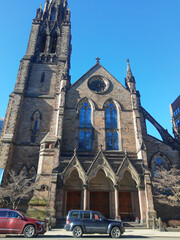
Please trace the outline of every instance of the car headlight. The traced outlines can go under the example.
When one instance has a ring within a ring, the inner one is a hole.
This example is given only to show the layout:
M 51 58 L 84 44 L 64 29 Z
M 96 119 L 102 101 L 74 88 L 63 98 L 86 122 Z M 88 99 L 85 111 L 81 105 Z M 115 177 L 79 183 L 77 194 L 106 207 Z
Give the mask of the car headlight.
M 35 222 L 41 225 L 45 224 L 43 223 L 45 222 L 39 221 Z

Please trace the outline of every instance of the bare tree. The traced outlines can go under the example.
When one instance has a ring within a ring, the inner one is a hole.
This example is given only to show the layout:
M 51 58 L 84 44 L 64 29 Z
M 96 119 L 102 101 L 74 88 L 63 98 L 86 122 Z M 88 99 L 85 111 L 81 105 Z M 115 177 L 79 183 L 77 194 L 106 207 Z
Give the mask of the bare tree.
M 27 174 L 24 174 L 24 172 L 19 173 L 21 174 L 16 174 L 15 171 L 11 170 L 12 171 L 9 171 L 8 177 L 4 184 L 4 186 L 0 188 L 0 199 L 3 204 L 4 202 L 4 205 L 9 206 L 13 209 L 17 209 L 19 205 L 22 200 L 30 198 L 32 194 L 32 192 L 35 188 L 37 184 L 38 183 L 35 182 L 36 176 L 30 177 L 32 178 L 28 178 Z
M 155 192 L 155 194 L 159 199 L 161 201 L 165 203 L 168 203 L 174 206 L 176 205 L 176 206 L 180 204 L 180 170 L 178 169 L 174 166 L 169 170 L 162 166 L 159 166 L 156 171 L 156 173 L 153 179 L 153 184 Z

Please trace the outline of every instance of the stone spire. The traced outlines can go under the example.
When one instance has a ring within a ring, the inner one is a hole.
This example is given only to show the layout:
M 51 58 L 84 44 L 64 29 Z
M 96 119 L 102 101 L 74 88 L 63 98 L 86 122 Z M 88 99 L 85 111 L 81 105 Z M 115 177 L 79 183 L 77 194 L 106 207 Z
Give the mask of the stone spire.
M 127 72 L 125 80 L 125 84 L 127 89 L 131 92 L 136 92 L 135 81 L 135 79 L 133 75 L 132 74 L 131 67 L 130 69 L 129 59 L 127 59 Z

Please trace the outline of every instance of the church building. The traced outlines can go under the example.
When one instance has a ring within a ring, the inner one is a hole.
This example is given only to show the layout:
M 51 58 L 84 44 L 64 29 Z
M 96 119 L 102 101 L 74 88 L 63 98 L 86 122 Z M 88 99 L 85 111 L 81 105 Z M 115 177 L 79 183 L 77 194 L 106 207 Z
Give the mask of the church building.
M 71 30 L 70 11 L 66 0 L 46 0 L 44 10 L 39 8 L 33 21 L 27 51 L 21 61 L 14 90 L 10 96 L 0 141 L 0 169 L 4 169 L 4 178 L 6 177 L 9 169 L 14 169 L 18 174 L 22 171 L 32 176 L 37 174 L 38 184 L 33 196 L 25 209 L 29 212 L 41 212 L 48 213 L 56 222 L 65 217 L 70 209 L 88 209 L 100 211 L 106 218 L 115 218 L 120 215 L 122 220 L 133 221 L 137 218 L 147 227 L 152 227 L 154 220 L 161 215 L 155 209 L 153 197 L 152 180 L 156 165 L 163 161 L 169 164 L 180 166 L 180 143 L 169 134 L 141 105 L 140 94 L 136 87 L 136 82 L 131 70 L 129 60 L 127 60 L 127 72 L 124 85 L 111 75 L 101 64 L 98 57 L 96 63 L 79 79 L 71 85 L 70 68 L 71 46 Z M 161 141 L 147 134 L 146 120 L 150 121 L 156 128 L 162 137 Z M 41 199 L 44 204 L 39 204 Z

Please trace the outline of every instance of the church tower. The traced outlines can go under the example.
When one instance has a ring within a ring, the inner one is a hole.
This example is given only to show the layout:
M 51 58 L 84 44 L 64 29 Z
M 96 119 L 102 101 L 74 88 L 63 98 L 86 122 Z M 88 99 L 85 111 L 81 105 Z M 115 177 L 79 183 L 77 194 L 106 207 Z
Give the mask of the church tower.
M 27 49 L 25 56 L 21 60 L 17 78 L 14 90 L 10 96 L 10 98 L 2 132 L 0 146 L 0 168 L 5 169 L 4 178 L 9 168 L 13 169 L 17 172 L 24 171 L 33 174 L 39 173 L 40 179 L 44 184 L 50 181 L 49 178 L 53 169 L 57 164 L 59 158 L 60 144 L 60 140 L 62 133 L 62 125 L 66 91 L 70 86 L 70 78 L 69 74 L 71 50 L 71 33 L 70 12 L 67 4 L 67 0 L 46 0 L 44 9 L 43 11 L 41 6 L 37 10 L 36 16 L 33 20 L 32 26 Z

